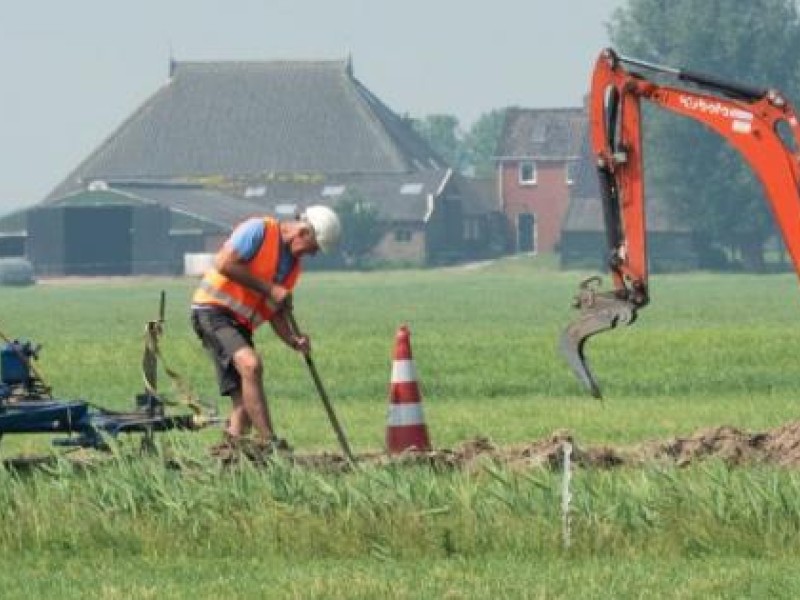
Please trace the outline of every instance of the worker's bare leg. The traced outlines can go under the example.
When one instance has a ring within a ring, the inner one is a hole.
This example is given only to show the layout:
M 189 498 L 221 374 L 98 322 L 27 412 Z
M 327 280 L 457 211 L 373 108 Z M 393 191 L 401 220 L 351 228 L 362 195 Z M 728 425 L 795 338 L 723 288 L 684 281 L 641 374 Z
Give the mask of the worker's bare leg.
M 227 431 L 232 437 L 239 437 L 249 432 L 251 423 L 243 402 L 241 389 L 231 392 L 232 409 L 229 417 L 229 421 Z
M 241 376 L 241 404 L 250 422 L 256 431 L 261 442 L 268 442 L 273 436 L 273 428 L 263 388 L 263 366 L 260 358 L 252 347 L 244 347 L 235 352 L 233 359 L 235 367 Z

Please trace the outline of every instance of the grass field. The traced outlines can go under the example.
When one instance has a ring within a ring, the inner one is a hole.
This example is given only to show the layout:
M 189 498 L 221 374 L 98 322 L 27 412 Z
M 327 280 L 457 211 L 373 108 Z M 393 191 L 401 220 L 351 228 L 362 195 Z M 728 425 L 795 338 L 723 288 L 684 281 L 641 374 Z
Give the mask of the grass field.
M 62 463 L 49 472 L 23 476 L 0 472 L 0 587 L 3 597 L 123 598 L 373 598 L 377 596 L 404 598 L 796 597 L 800 588 L 794 565 L 800 553 L 800 474 L 766 467 L 733 470 L 713 462 L 682 470 L 659 468 L 575 473 L 571 548 L 562 547 L 559 474 L 544 471 L 514 472 L 487 464 L 475 471 L 442 473 L 423 468 L 374 469 L 350 475 L 329 475 L 284 467 L 221 471 L 204 456 L 218 431 L 170 437 L 168 450 L 186 462 L 183 470 L 166 469 L 158 458 L 133 459 L 125 452 L 102 468 L 76 473 Z M 475 269 L 306 274 L 296 300 L 297 318 L 312 337 L 316 364 L 357 452 L 382 448 L 394 336 L 398 325 L 409 324 L 432 442 L 442 449 L 482 435 L 501 445 L 541 439 L 560 429 L 570 429 L 578 443 L 623 444 L 688 434 L 701 427 L 728 425 L 758 431 L 797 419 L 800 290 L 794 275 L 665 275 L 652 278 L 652 301 L 635 326 L 590 340 L 587 353 L 607 397 L 603 404 L 587 397 L 556 352 L 557 336 L 572 316 L 570 299 L 584 273 L 561 273 L 536 260 L 518 258 Z M 144 322 L 156 316 L 159 290 L 167 290 L 166 357 L 206 399 L 215 398 L 212 370 L 188 325 L 187 308 L 194 281 L 182 279 L 45 283 L 25 289 L 0 288 L 0 332 L 44 343 L 39 367 L 59 398 L 84 398 L 109 408 L 129 408 L 142 386 L 139 369 Z M 256 337 L 266 361 L 268 391 L 278 428 L 300 452 L 337 451 L 336 442 L 302 361 L 264 331 Z M 4 455 L 41 450 L 47 439 L 6 436 L 0 449 Z

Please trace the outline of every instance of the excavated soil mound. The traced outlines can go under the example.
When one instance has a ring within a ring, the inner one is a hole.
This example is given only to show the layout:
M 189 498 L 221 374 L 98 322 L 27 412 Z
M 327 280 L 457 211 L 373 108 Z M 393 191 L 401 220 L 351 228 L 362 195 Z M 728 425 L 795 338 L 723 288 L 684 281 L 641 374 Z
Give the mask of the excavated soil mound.
M 529 443 L 500 447 L 484 436 L 467 441 L 452 449 L 441 449 L 423 452 L 409 452 L 395 457 L 380 453 L 361 454 L 357 457 L 360 464 L 375 465 L 429 466 L 444 469 L 472 469 L 487 460 L 515 469 L 538 468 L 560 469 L 563 464 L 566 442 L 570 445 L 572 463 L 587 468 L 637 467 L 649 464 L 668 464 L 684 467 L 703 460 L 718 459 L 732 466 L 740 465 L 769 464 L 790 468 L 800 468 L 800 422 L 793 422 L 763 433 L 750 433 L 728 426 L 702 429 L 687 437 L 677 437 L 667 441 L 657 441 L 628 446 L 581 446 L 568 431 L 556 431 L 547 438 Z M 334 454 L 317 455 L 295 455 L 294 464 L 317 469 L 338 471 L 348 469 L 348 464 L 341 456 Z
M 678 437 L 665 441 L 654 441 L 628 446 L 583 446 L 575 440 L 569 431 L 559 430 L 542 440 L 508 446 L 498 446 L 485 436 L 466 441 L 451 449 L 441 449 L 390 456 L 382 452 L 363 453 L 357 456 L 358 464 L 389 468 L 422 466 L 443 470 L 465 470 L 478 469 L 487 461 L 516 470 L 539 468 L 560 470 L 563 464 L 565 448 L 569 447 L 572 464 L 587 468 L 639 467 L 650 464 L 660 464 L 684 467 L 708 459 L 720 460 L 732 466 L 766 464 L 789 468 L 800 468 L 800 421 L 786 424 L 766 432 L 751 433 L 729 426 L 702 429 L 687 437 Z M 342 455 L 337 453 L 305 454 L 297 452 L 292 455 L 282 457 L 297 466 L 324 472 L 346 472 L 353 468 Z M 3 461 L 4 467 L 22 471 L 52 463 L 54 456 L 10 458 Z M 83 467 L 97 464 L 91 457 L 72 455 L 71 462 Z M 172 462 L 181 469 L 187 464 L 184 459 Z M 267 457 L 261 464 L 270 464 Z

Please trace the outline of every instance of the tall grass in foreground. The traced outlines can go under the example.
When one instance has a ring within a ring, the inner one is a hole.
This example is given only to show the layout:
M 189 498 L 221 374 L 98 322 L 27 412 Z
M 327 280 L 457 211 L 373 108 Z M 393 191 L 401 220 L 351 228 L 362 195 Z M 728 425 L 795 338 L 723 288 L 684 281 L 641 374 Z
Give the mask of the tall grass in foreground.
M 800 473 L 766 469 L 733 471 L 714 463 L 681 471 L 665 470 L 577 472 L 573 480 L 572 547 L 566 552 L 561 543 L 561 496 L 559 475 L 545 471 L 513 472 L 487 462 L 474 472 L 448 471 L 393 466 L 343 475 L 325 475 L 279 464 L 266 470 L 247 467 L 221 471 L 208 464 L 185 465 L 182 470 L 166 469 L 158 459 L 118 459 L 102 467 L 75 474 L 65 462 L 49 471 L 20 476 L 0 471 L 0 554 L 35 552 L 68 553 L 84 550 L 116 556 L 235 556 L 290 557 L 294 560 L 359 558 L 408 559 L 502 555 L 524 557 L 595 556 L 704 556 L 751 555 L 783 557 L 800 555 Z

